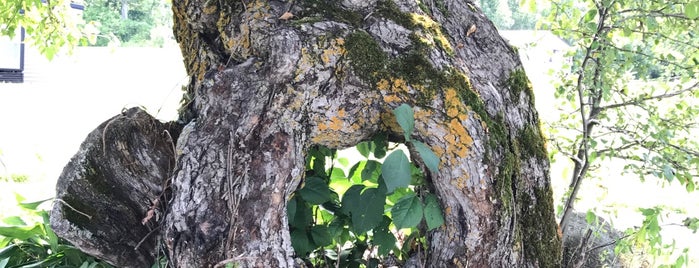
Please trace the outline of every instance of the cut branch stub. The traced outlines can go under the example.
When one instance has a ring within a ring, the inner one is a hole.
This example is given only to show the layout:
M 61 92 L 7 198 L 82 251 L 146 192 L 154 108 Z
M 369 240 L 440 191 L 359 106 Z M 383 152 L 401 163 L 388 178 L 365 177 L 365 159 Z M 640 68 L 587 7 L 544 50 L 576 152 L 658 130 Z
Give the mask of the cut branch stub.
M 72 243 L 81 250 L 120 267 L 149 267 L 154 260 L 157 223 L 162 194 L 166 189 L 166 183 L 174 166 L 174 142 L 180 130 L 174 125 L 161 123 L 139 108 L 131 108 L 103 123 L 89 134 L 77 153 L 63 171 L 58 180 L 56 201 L 51 214 L 51 225 L 56 234 Z

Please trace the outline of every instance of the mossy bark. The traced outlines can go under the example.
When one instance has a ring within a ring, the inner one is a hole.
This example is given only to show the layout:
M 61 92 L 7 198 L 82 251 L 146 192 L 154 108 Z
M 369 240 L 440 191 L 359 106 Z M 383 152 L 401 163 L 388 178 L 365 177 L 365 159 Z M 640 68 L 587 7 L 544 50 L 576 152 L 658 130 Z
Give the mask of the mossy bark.
M 168 201 L 162 236 L 172 264 L 177 267 L 206 267 L 231 263 L 236 267 L 289 267 L 297 265 L 290 243 L 286 214 L 286 201 L 303 179 L 305 154 L 312 145 L 340 148 L 352 146 L 382 131 L 398 142 L 402 134 L 390 110 L 405 102 L 415 108 L 416 130 L 412 138 L 426 143 L 441 159 L 439 173 L 425 172 L 444 209 L 445 225 L 429 233 L 427 267 L 558 267 L 560 263 L 560 242 L 553 213 L 548 162 L 530 89 L 515 51 L 499 36 L 492 23 L 470 1 L 358 0 L 233 1 L 175 0 L 173 4 L 176 36 L 190 77 L 186 107 L 181 119 L 186 125 L 177 142 L 177 163 L 172 178 L 172 199 Z M 293 17 L 280 18 L 288 11 Z

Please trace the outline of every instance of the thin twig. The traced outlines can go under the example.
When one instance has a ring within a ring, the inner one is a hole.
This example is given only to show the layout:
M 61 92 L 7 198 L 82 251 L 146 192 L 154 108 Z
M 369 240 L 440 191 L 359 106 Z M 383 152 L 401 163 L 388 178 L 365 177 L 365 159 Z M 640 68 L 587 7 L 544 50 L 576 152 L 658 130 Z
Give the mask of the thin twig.
M 91 220 L 92 218 L 93 217 L 89 215 L 76 209 L 66 202 L 61 199 L 57 198 L 55 200 L 63 204 L 68 207 L 72 210 L 86 217 Z
M 158 230 L 159 230 L 161 226 L 158 226 L 152 230 L 142 238 L 139 242 L 134 248 L 134 250 L 138 250 L 138 249 L 143 242 L 152 234 Z

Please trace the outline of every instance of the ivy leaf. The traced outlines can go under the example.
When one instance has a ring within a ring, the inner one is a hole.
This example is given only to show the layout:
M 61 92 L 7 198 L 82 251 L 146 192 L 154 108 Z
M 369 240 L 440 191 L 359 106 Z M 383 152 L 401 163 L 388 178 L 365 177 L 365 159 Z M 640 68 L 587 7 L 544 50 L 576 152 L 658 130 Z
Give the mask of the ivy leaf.
M 399 125 L 400 125 L 404 132 L 404 136 L 406 141 L 410 141 L 410 137 L 413 131 L 414 127 L 414 116 L 413 109 L 409 105 L 405 104 L 401 104 L 400 106 L 393 110 L 393 112 Z
M 433 173 L 437 173 L 440 161 L 436 154 L 426 145 L 419 141 L 411 141 L 425 164 Z
M 382 175 L 385 181 L 387 189 L 387 193 L 391 193 L 397 188 L 405 187 L 409 186 L 411 179 L 411 172 L 410 163 L 406 155 L 400 150 L 396 150 L 389 155 L 385 160 L 381 167 Z
M 398 229 L 407 228 L 414 228 L 419 224 L 423 217 L 423 207 L 421 201 L 415 194 L 411 194 L 406 196 L 397 202 L 394 206 L 391 211 L 393 217 L 393 221 L 395 225 Z
M 435 195 L 429 193 L 425 198 L 425 202 L 424 215 L 426 222 L 428 230 L 429 231 L 439 227 L 444 224 L 444 220 L 441 208 L 437 199 Z
M 316 177 L 310 177 L 306 179 L 304 187 L 298 191 L 299 195 L 307 202 L 313 204 L 322 204 L 332 199 L 333 192 L 328 186 L 323 179 Z

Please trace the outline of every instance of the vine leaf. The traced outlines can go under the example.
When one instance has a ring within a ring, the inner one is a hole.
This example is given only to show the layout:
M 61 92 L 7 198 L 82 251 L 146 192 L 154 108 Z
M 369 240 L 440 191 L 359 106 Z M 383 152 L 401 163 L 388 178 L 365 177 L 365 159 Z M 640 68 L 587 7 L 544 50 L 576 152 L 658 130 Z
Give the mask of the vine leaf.
M 425 198 L 425 202 L 424 215 L 428 230 L 429 231 L 439 227 L 444 224 L 444 220 L 440 206 L 436 196 L 433 194 L 428 194 Z
M 391 211 L 393 218 L 394 224 L 398 229 L 407 228 L 414 228 L 419 224 L 423 217 L 423 206 L 421 201 L 416 195 L 411 193 L 412 194 L 407 195 L 397 202 L 394 206 Z
M 440 161 L 436 154 L 426 145 L 419 141 L 412 141 L 412 143 L 422 159 L 429 170 L 437 174 Z
M 391 193 L 397 188 L 405 187 L 409 186 L 411 179 L 411 172 L 410 163 L 406 155 L 401 150 L 397 150 L 388 155 L 381 167 L 382 175 L 385 181 L 387 189 L 387 193 Z
M 401 104 L 400 106 L 393 110 L 393 112 L 399 125 L 400 125 L 404 132 L 404 136 L 406 141 L 410 141 L 410 137 L 413 131 L 414 127 L 414 116 L 413 109 L 409 105 L 405 104 Z

